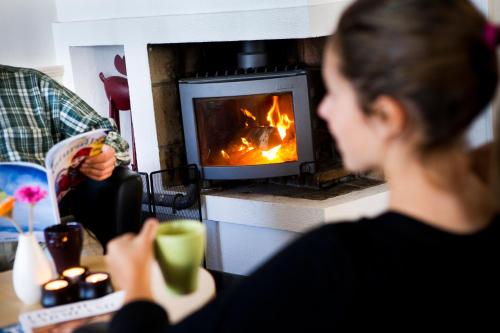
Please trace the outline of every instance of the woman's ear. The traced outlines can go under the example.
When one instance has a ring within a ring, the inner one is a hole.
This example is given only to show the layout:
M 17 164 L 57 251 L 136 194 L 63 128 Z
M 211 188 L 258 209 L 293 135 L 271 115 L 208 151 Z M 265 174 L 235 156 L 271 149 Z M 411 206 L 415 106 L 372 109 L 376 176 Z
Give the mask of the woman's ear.
M 382 95 L 377 98 L 372 105 L 370 116 L 370 123 L 376 134 L 382 141 L 386 142 L 398 137 L 403 133 L 406 123 L 406 114 L 403 105 L 398 101 L 390 96 Z

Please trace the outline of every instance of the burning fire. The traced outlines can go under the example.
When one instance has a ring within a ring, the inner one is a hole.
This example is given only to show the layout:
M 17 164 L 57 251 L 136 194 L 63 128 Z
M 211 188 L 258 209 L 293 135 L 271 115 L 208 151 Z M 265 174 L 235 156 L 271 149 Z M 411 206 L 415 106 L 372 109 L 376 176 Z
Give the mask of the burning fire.
M 288 114 L 280 110 L 280 96 L 272 96 L 272 105 L 267 112 L 264 120 L 260 121 L 256 115 L 246 108 L 239 109 L 245 117 L 248 118 L 245 122 L 245 127 L 242 131 L 243 135 L 235 142 L 229 145 L 226 150 L 221 150 L 220 154 L 223 159 L 220 163 L 232 165 L 249 165 L 279 163 L 290 161 L 295 161 L 298 159 L 297 155 L 295 133 L 295 129 L 293 117 L 293 110 L 288 110 Z
M 246 109 L 242 108 L 244 109 L 241 109 L 241 111 L 245 116 L 254 120 L 255 122 L 257 119 L 251 112 Z
M 230 156 L 223 150 L 221 150 L 221 153 L 222 157 L 226 159 L 230 159 Z
M 278 153 L 281 148 L 281 145 L 279 145 L 267 151 L 263 151 L 261 152 L 264 157 L 271 161 L 275 159 Z
M 284 114 L 281 114 L 278 101 L 278 96 L 273 96 L 273 104 L 271 108 L 267 114 L 267 120 L 270 126 L 278 129 L 281 139 L 284 140 L 286 136 L 288 130 L 294 122 L 289 119 L 288 115 Z

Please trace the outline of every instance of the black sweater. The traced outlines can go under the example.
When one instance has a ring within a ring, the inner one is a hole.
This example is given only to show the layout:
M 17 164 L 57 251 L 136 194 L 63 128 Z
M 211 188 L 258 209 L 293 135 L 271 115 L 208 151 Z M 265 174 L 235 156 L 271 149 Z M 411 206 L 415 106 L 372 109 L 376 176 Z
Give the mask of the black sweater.
M 162 308 L 150 302 L 138 301 L 125 305 L 115 316 L 110 325 L 111 332 L 281 332 L 298 331 L 307 332 L 373 330 L 408 331 L 418 329 L 428 331 L 440 328 L 450 331 L 457 328 L 479 331 L 486 326 L 490 332 L 500 332 L 500 216 L 496 217 L 485 229 L 471 235 L 457 235 L 440 230 L 407 216 L 392 212 L 388 212 L 376 218 L 361 220 L 355 223 L 342 223 L 326 225 L 303 236 L 280 252 L 231 291 L 218 297 L 212 302 L 177 325 L 169 327 L 168 316 Z

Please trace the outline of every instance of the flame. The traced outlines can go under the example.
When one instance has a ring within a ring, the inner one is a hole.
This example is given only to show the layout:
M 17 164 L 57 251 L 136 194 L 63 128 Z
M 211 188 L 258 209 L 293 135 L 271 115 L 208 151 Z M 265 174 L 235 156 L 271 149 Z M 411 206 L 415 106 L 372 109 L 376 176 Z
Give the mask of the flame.
M 267 114 L 267 118 L 266 119 L 271 127 L 277 128 L 280 136 L 283 141 L 287 134 L 287 130 L 290 128 L 294 121 L 290 120 L 287 114 L 281 114 L 278 101 L 280 96 L 273 96 L 273 104 L 271 108 Z
M 239 146 L 238 151 L 244 151 L 246 152 L 254 150 L 255 148 L 246 138 L 242 137 L 241 140 L 243 144 L 244 145 L 240 145 L 240 148 Z
M 263 157 L 264 157 L 271 161 L 275 159 L 276 158 L 278 153 L 281 148 L 281 145 L 279 145 L 267 151 L 263 151 L 261 152 Z
M 258 119 L 248 110 L 243 108 L 241 109 L 240 109 L 243 114 L 247 117 L 253 119 L 255 121 Z
M 290 99 L 286 99 L 280 100 L 280 96 L 276 95 L 272 95 L 272 105 L 266 110 L 254 114 L 249 110 L 245 108 L 239 109 L 246 118 L 242 124 L 251 135 L 245 136 L 237 137 L 220 151 L 220 156 L 216 161 L 222 165 L 254 165 L 276 163 L 281 163 L 291 161 L 298 161 L 293 112 L 293 107 Z M 269 145 L 263 150 L 260 145 L 266 146 L 266 142 L 261 143 L 253 142 L 253 135 L 258 127 L 273 128 L 279 135 L 280 140 L 274 137 L 267 144 L 275 144 L 276 146 Z

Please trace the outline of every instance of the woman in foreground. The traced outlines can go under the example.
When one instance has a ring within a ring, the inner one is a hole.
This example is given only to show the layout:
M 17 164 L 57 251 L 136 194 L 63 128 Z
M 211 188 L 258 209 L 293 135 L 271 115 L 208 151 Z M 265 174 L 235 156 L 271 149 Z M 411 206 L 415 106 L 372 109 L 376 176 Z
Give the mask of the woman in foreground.
M 500 219 L 489 190 L 471 171 L 464 138 L 466 129 L 492 99 L 497 86 L 498 73 L 496 56 L 497 32 L 468 0 L 357 0 L 347 9 L 325 50 L 323 72 L 327 93 L 319 109 L 337 143 L 346 167 L 357 172 L 378 168 L 384 172 L 390 188 L 389 210 L 378 217 L 355 222 L 326 225 L 303 236 L 270 260 L 229 293 L 221 296 L 176 326 L 169 326 L 167 313 L 152 301 L 149 272 L 153 258 L 152 247 L 157 225 L 155 221 L 149 221 L 137 237 L 129 235 L 114 240 L 109 246 L 108 263 L 116 284 L 127 292 L 126 304 L 115 316 L 110 327 L 111 332 L 276 332 L 299 331 L 308 332 L 369 329 L 401 330 L 473 328 L 477 331 L 487 326 L 492 332 L 499 330 L 498 307 L 500 300 Z

